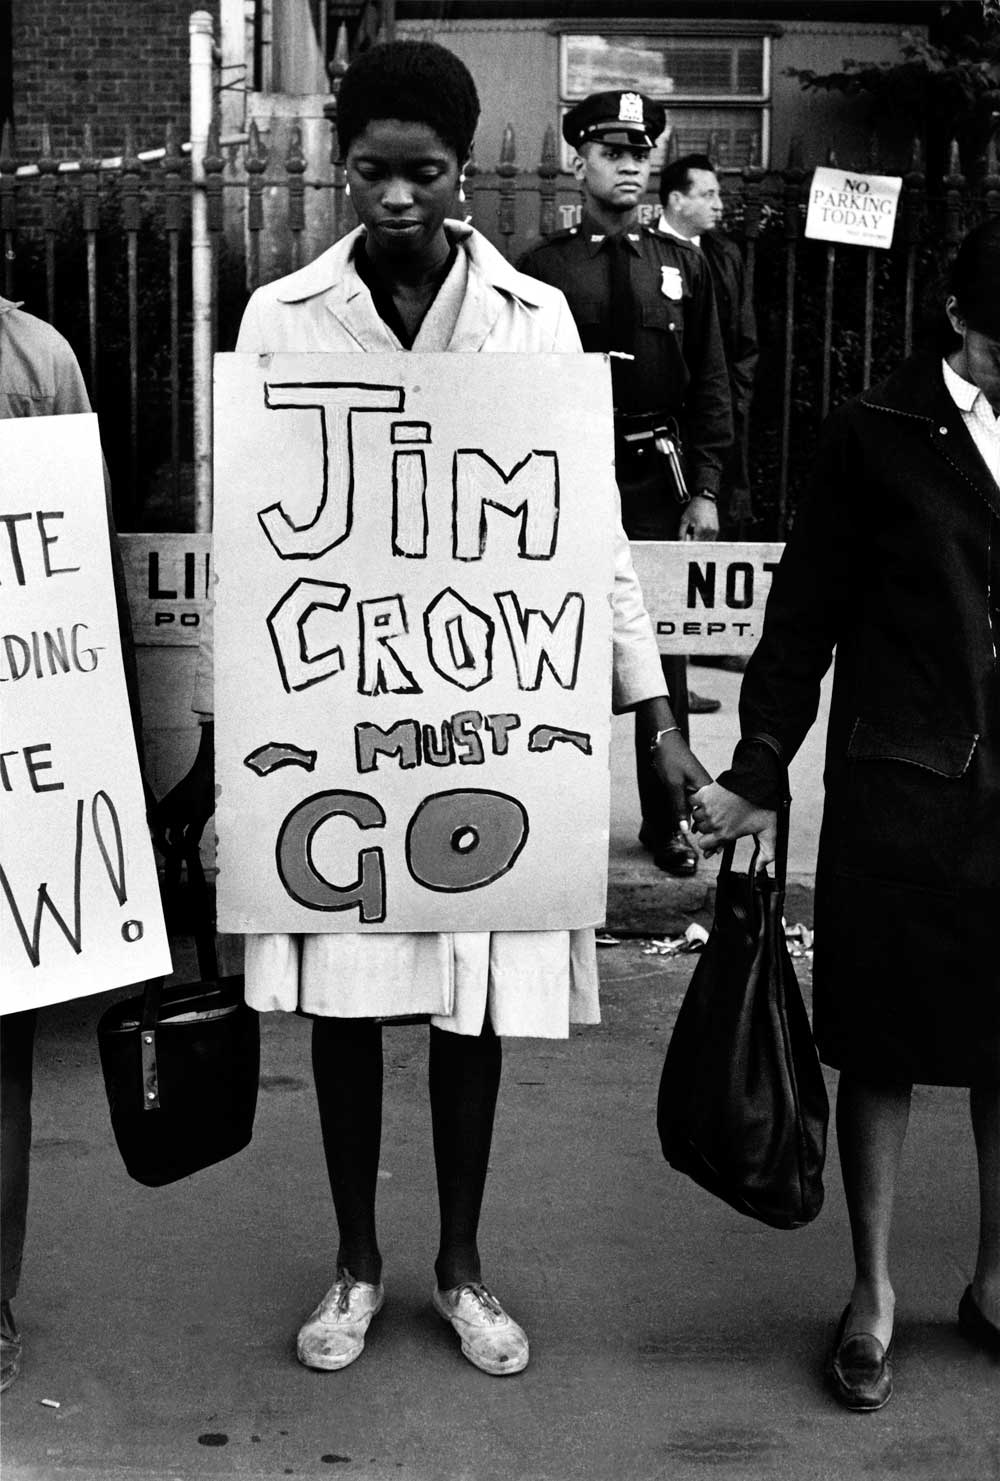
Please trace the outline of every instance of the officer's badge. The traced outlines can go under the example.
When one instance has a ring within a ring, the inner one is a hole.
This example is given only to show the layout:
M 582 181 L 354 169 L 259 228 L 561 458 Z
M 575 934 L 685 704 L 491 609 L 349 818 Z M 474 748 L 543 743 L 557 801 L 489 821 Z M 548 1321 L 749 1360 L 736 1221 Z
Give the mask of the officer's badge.
M 671 265 L 662 265 L 661 270 L 661 293 L 671 301 L 678 301 L 682 299 L 684 286 L 681 272 L 678 267 Z
M 644 115 L 643 98 L 636 92 L 623 92 L 620 96 L 618 122 L 644 125 Z

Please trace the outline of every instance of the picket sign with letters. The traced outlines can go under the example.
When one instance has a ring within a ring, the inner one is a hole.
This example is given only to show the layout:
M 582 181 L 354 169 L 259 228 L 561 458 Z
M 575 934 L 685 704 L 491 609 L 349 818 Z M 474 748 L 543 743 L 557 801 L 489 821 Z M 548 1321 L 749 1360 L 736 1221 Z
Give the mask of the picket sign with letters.
M 784 547 L 781 542 L 633 542 L 633 560 L 661 653 L 694 655 L 746 655 L 752 652 L 761 635 L 767 594 Z
M 211 594 L 211 535 L 206 533 L 173 532 L 123 534 L 120 538 L 134 638 L 137 646 L 197 647 L 200 642 Z
M 832 167 L 816 167 L 810 187 L 805 234 L 808 238 L 868 247 L 891 248 L 902 181 L 901 177 L 865 175 Z
M 170 972 L 171 968 L 122 663 L 112 571 L 97 418 L 87 415 L 0 420 L 0 589 L 3 605 L 0 639 L 0 792 L 4 803 L 0 844 L 0 1013 L 81 997 Z
M 215 363 L 215 659 L 220 929 L 247 932 L 411 931 L 570 928 L 601 922 L 605 906 L 609 804 L 609 739 L 615 488 L 609 370 L 600 355 L 219 355 Z

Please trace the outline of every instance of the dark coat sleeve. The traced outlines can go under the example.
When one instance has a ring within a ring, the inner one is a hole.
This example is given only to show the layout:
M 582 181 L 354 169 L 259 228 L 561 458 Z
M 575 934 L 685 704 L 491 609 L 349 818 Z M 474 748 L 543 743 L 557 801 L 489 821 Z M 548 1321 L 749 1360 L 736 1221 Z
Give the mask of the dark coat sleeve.
M 689 461 L 692 493 L 702 489 L 718 494 L 724 462 L 733 439 L 733 428 L 729 380 L 711 276 L 703 259 L 699 258 L 699 271 L 696 287 L 685 307 L 684 354 L 690 376 L 685 401 L 684 416 L 687 457 Z
M 729 369 L 733 400 L 734 417 L 745 417 L 751 400 L 758 355 L 757 329 L 752 294 L 747 283 L 746 270 L 742 255 L 734 244 L 730 259 L 733 278 L 733 317 Z
M 768 598 L 762 635 L 745 672 L 739 705 L 741 736 L 730 770 L 717 778 L 722 785 L 759 806 L 774 806 L 780 798 L 783 775 L 817 716 L 822 679 L 830 666 L 834 649 L 847 630 L 858 569 L 857 527 L 858 486 L 861 476 L 861 450 L 847 409 L 829 420 L 818 448 L 814 479 L 801 505 Z M 754 736 L 766 736 L 772 745 L 753 743 Z

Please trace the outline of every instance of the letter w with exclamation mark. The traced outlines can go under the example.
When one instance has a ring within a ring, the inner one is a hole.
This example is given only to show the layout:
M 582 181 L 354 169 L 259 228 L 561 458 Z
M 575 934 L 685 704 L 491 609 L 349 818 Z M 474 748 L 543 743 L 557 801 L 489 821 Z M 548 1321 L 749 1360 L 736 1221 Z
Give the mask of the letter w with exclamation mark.
M 398 421 L 391 426 L 391 442 L 396 448 L 393 454 L 393 495 L 392 550 L 394 555 L 406 558 L 425 558 L 427 553 L 428 520 L 426 500 L 427 478 L 425 451 L 431 440 L 430 423 L 414 421 Z

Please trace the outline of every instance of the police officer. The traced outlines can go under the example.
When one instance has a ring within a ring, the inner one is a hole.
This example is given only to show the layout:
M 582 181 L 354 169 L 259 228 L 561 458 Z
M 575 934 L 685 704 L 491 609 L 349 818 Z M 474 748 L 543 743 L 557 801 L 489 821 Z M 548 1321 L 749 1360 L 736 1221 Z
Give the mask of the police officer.
M 714 539 L 718 531 L 717 500 L 722 469 L 732 438 L 729 384 L 710 274 L 702 254 L 688 244 L 639 224 L 639 206 L 648 185 L 651 151 L 666 122 L 665 109 L 634 90 L 594 93 L 565 114 L 563 136 L 577 152 L 572 168 L 582 190 L 584 208 L 580 226 L 559 232 L 525 253 L 518 269 L 561 289 L 568 300 L 585 350 L 611 353 L 617 471 L 625 530 L 631 539 Z M 636 735 L 637 774 L 643 821 L 640 838 L 661 868 L 675 875 L 692 875 L 698 856 L 657 794 L 645 740 Z M 688 698 L 684 657 L 662 658 L 673 713 L 687 739 Z

